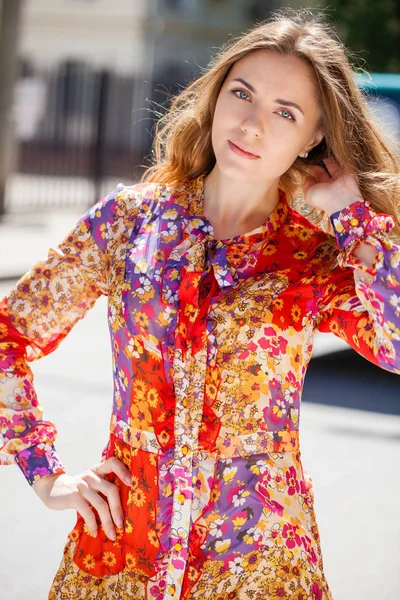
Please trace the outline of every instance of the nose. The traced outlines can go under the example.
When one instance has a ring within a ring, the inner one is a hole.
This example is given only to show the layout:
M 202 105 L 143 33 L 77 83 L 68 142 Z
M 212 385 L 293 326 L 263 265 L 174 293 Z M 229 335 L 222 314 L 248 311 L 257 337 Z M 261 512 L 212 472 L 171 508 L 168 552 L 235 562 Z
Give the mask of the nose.
M 241 130 L 245 133 L 256 138 L 261 138 L 263 133 L 263 127 L 260 119 L 255 116 L 252 117 L 248 116 L 243 122 L 241 126 Z

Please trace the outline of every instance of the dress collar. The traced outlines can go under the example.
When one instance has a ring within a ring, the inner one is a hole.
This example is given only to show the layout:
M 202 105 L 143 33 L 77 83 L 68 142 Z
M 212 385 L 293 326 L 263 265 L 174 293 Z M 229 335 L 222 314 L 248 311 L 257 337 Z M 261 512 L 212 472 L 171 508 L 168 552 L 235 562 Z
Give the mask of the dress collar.
M 236 236 L 232 238 L 225 238 L 219 241 L 225 244 L 247 243 L 256 238 L 260 239 L 268 234 L 278 230 L 283 223 L 287 220 L 288 213 L 292 211 L 287 201 L 285 192 L 280 188 L 278 188 L 280 198 L 278 204 L 263 224 L 252 230 Z M 188 187 L 188 211 L 190 215 L 199 217 L 203 220 L 208 222 L 212 231 L 212 225 L 204 215 L 204 185 L 205 173 L 190 181 Z

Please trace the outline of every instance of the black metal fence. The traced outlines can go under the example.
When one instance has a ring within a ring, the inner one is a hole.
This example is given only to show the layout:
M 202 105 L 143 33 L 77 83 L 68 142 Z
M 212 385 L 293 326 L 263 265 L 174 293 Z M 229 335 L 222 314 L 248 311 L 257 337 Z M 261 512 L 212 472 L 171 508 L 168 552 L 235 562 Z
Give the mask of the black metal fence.
M 31 72 L 28 68 L 18 80 L 15 97 L 16 149 L 15 172 L 10 179 L 6 199 L 6 211 L 35 210 L 52 206 L 83 204 L 90 205 L 100 197 L 111 180 L 116 185 L 120 180 L 130 184 L 139 178 L 144 166 L 148 166 L 152 139 L 152 130 L 155 120 L 153 102 L 162 102 L 162 93 L 153 89 L 151 78 L 120 74 L 105 70 L 96 70 L 82 63 L 68 61 L 52 71 Z

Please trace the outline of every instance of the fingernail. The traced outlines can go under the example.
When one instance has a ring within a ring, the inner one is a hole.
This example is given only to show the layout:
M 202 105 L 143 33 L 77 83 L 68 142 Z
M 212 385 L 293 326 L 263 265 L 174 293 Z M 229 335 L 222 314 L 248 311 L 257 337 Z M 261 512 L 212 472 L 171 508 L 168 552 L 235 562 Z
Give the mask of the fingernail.
M 127 485 L 131 486 L 132 482 L 131 478 L 128 475 L 125 479 L 125 481 L 126 485 Z
M 116 538 L 116 535 L 114 531 L 112 530 L 111 529 L 108 533 L 108 537 L 113 540 L 117 539 Z
M 123 527 L 123 522 L 122 518 L 117 518 L 116 522 L 118 527 L 121 528 Z
M 97 537 L 97 528 L 95 531 L 94 529 L 91 533 L 91 534 L 93 537 Z

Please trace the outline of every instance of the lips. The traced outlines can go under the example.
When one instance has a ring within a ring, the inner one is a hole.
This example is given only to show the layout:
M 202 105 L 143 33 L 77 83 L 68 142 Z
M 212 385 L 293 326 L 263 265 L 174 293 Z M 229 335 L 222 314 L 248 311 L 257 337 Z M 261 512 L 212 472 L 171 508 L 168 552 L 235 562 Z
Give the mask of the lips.
M 228 141 L 228 142 L 232 150 L 242 154 L 243 155 L 248 157 L 249 158 L 260 158 L 260 156 L 258 155 L 248 147 L 241 144 L 240 145 L 229 140 Z

